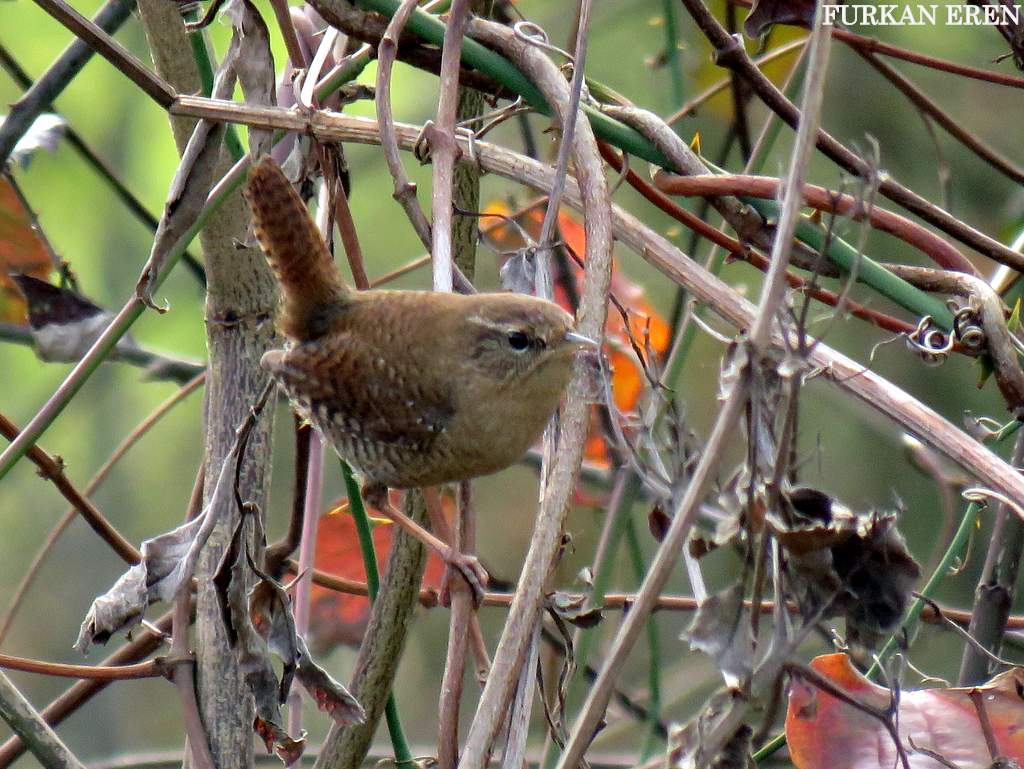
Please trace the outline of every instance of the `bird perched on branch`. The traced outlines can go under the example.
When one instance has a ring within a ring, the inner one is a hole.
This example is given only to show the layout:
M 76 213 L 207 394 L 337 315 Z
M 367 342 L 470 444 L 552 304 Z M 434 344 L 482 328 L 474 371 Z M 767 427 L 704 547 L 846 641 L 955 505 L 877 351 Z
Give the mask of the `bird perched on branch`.
M 493 473 L 518 461 L 540 434 L 558 404 L 569 380 L 576 351 L 596 343 L 574 332 L 572 316 L 553 303 L 535 297 L 507 293 L 464 295 L 419 291 L 350 291 L 342 282 L 331 255 L 296 191 L 274 161 L 266 156 L 251 171 L 245 194 L 253 213 L 255 234 L 283 288 L 278 325 L 290 343 L 285 349 L 266 352 L 261 363 L 286 392 L 297 409 L 362 477 L 365 498 L 463 572 L 478 594 L 487 577 L 475 559 L 457 552 L 392 506 L 385 489 L 420 487 L 459 481 Z

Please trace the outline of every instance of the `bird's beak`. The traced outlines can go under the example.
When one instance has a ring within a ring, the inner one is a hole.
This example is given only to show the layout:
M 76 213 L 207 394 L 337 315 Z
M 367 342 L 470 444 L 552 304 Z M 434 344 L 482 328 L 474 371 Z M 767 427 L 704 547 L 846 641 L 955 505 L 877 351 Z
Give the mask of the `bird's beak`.
M 589 347 L 596 349 L 600 347 L 600 343 L 590 338 L 570 330 L 564 337 L 566 341 L 574 344 Z

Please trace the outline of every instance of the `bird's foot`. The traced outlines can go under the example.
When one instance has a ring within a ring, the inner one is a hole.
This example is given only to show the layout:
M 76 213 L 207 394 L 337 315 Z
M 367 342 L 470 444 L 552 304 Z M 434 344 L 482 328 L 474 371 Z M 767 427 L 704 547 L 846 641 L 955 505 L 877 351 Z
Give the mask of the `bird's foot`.
M 443 606 L 450 606 L 451 600 L 451 591 L 452 569 L 456 570 L 469 587 L 472 594 L 474 608 L 480 608 L 490 576 L 476 557 L 465 553 L 458 552 L 449 547 L 446 552 L 441 554 L 447 566 L 446 572 L 442 583 L 441 600 Z

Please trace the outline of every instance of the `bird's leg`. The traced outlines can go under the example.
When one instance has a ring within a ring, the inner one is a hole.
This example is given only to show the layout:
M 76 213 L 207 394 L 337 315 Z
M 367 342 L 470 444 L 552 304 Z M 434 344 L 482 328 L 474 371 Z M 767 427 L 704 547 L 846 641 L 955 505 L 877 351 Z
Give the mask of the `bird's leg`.
M 389 518 L 409 534 L 434 551 L 451 567 L 457 568 L 473 590 L 475 604 L 480 605 L 488 578 L 487 573 L 476 558 L 458 551 L 423 527 L 391 504 L 385 487 L 377 485 L 367 485 L 363 490 L 363 496 L 366 501 Z
M 485 575 L 481 586 L 486 585 L 487 579 L 486 572 L 475 557 L 462 552 L 463 543 L 459 541 L 458 530 L 461 522 L 457 522 L 454 531 L 444 511 L 439 487 L 423 488 L 425 503 L 432 530 L 449 545 L 453 552 L 455 560 L 464 561 L 471 561 L 475 563 L 474 570 Z M 447 568 L 442 582 L 441 603 L 446 607 L 451 605 L 451 592 L 450 587 L 451 569 Z M 468 578 L 467 582 L 473 593 L 474 604 L 478 609 L 481 604 L 483 597 L 483 591 Z

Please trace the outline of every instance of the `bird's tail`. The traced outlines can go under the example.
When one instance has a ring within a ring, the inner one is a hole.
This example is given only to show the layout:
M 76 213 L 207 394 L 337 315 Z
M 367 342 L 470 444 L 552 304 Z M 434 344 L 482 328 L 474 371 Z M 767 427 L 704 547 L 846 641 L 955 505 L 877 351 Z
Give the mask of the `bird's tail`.
M 348 298 L 348 290 L 341 280 L 331 255 L 301 199 L 277 163 L 267 155 L 252 168 L 244 193 L 253 213 L 255 234 L 282 287 L 282 307 L 278 321 L 281 331 L 290 339 L 301 342 L 316 339 L 330 330 L 331 320 Z

